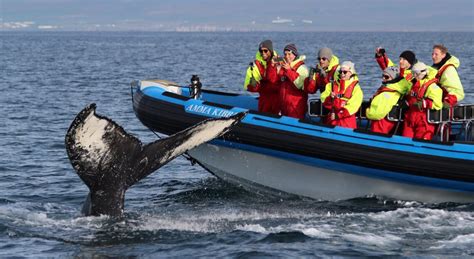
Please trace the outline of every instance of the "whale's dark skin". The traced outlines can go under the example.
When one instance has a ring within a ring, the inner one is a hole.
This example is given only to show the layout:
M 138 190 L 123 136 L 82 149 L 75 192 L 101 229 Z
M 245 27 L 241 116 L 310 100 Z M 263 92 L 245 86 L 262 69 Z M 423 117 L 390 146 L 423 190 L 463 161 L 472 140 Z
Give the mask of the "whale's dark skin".
M 246 115 L 242 113 L 226 118 L 208 119 L 182 131 L 170 136 L 145 145 L 141 143 L 139 139 L 129 134 L 120 126 L 111 119 L 95 114 L 96 104 L 91 104 L 84 108 L 76 117 L 69 128 L 65 138 L 66 150 L 71 163 L 76 172 L 88 187 L 90 191 L 82 212 L 88 216 L 96 216 L 100 215 L 119 216 L 123 215 L 125 194 L 127 189 L 173 159 L 187 151 L 199 145 L 222 135 L 227 132 Z

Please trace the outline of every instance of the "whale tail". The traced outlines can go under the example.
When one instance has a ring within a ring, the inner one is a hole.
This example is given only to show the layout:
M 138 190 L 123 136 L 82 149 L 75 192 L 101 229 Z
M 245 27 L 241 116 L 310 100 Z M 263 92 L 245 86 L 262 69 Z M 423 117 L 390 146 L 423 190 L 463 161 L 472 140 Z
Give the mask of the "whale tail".
M 107 117 L 95 114 L 96 104 L 90 104 L 81 111 L 73 121 L 66 134 L 65 141 L 67 153 L 71 163 L 78 175 L 88 187 L 90 191 L 88 201 L 84 205 L 83 211 L 87 215 L 104 215 L 119 216 L 123 214 L 125 193 L 127 189 L 173 159 L 187 151 L 201 144 L 223 135 L 243 119 L 246 113 L 240 113 L 227 118 L 208 119 L 170 136 L 145 145 L 137 138 L 129 134 L 119 125 Z

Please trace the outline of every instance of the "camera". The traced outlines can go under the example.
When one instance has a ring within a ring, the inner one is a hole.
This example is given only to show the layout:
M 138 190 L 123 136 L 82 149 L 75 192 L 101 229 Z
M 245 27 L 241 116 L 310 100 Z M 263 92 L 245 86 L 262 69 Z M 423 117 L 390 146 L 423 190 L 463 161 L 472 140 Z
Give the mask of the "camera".
M 284 62 L 284 58 L 282 57 L 275 57 L 274 60 L 276 62 Z

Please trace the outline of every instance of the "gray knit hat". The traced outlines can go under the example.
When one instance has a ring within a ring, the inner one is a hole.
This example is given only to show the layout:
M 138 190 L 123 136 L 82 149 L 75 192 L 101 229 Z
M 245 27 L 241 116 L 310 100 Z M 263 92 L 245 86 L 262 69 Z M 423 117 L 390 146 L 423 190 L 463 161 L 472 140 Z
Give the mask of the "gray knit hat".
M 297 58 L 298 56 L 298 51 L 295 44 L 291 43 L 291 44 L 286 45 L 284 49 L 284 51 L 289 51 L 293 53 Z
M 266 40 L 262 41 L 259 45 L 259 50 L 263 49 L 261 48 L 266 48 L 271 52 L 273 52 L 273 45 L 271 40 Z
M 387 67 L 383 72 L 384 75 L 386 75 L 390 76 L 392 80 L 398 78 L 399 76 L 400 71 L 398 67 L 394 66 L 390 66 L 392 67 Z
M 323 57 L 327 59 L 327 60 L 331 60 L 331 59 L 333 55 L 333 53 L 331 49 L 326 47 L 322 48 L 318 51 L 318 58 L 323 58 Z

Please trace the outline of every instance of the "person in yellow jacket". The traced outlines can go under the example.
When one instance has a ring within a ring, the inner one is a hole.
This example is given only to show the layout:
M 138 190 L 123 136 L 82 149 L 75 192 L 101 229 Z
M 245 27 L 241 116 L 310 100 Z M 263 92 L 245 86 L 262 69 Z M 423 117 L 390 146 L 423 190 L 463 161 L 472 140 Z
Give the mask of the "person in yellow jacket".
M 405 50 L 400 54 L 399 59 L 400 76 L 406 78 L 409 82 L 413 76 L 411 71 L 411 67 L 418 62 L 418 61 L 414 52 L 410 50 Z M 381 69 L 383 70 L 388 67 L 396 66 L 393 61 L 389 59 L 384 48 L 379 47 L 376 50 L 375 58 Z
M 438 83 L 441 87 L 443 91 L 443 106 L 446 108 L 453 106 L 464 98 L 464 91 L 457 70 L 460 64 L 459 59 L 449 53 L 447 48 L 444 45 L 438 44 L 433 46 L 432 58 L 433 62 L 432 68 L 437 70 L 436 78 L 438 79 Z
M 412 69 L 414 76 L 412 83 L 413 84 L 405 99 L 406 104 L 408 108 L 404 118 L 403 131 L 402 135 L 406 137 L 431 140 L 435 131 L 435 125 L 428 123 L 427 116 L 427 109 L 439 110 L 443 107 L 442 98 L 443 93 L 441 89 L 437 84 L 436 71 L 430 67 L 427 67 L 423 62 L 419 62 L 414 65 Z
M 340 66 L 340 71 L 336 76 L 334 81 L 326 85 L 324 92 L 321 93 L 321 100 L 325 108 L 330 111 L 326 118 L 326 124 L 350 128 L 357 128 L 356 117 L 355 115 L 360 108 L 363 98 L 363 93 L 360 87 L 354 64 L 349 61 L 345 61 Z
M 273 58 L 277 57 L 277 53 L 273 49 L 272 41 L 266 40 L 259 43 L 259 49 L 255 57 L 255 61 L 251 63 L 247 69 L 245 78 L 244 89 L 251 92 L 259 92 L 258 110 L 262 112 L 266 112 L 274 114 L 279 114 L 280 110 L 279 93 L 280 84 L 278 80 L 277 71 L 276 67 L 273 61 Z
M 370 102 L 370 106 L 366 110 L 366 116 L 371 122 L 371 131 L 379 133 L 390 134 L 395 127 L 396 123 L 387 119 L 387 116 L 393 107 L 395 105 L 399 102 L 400 98 L 406 94 L 410 89 L 411 83 L 399 75 L 399 68 L 394 66 L 395 67 L 388 67 L 383 71 L 382 84 L 372 98 Z

